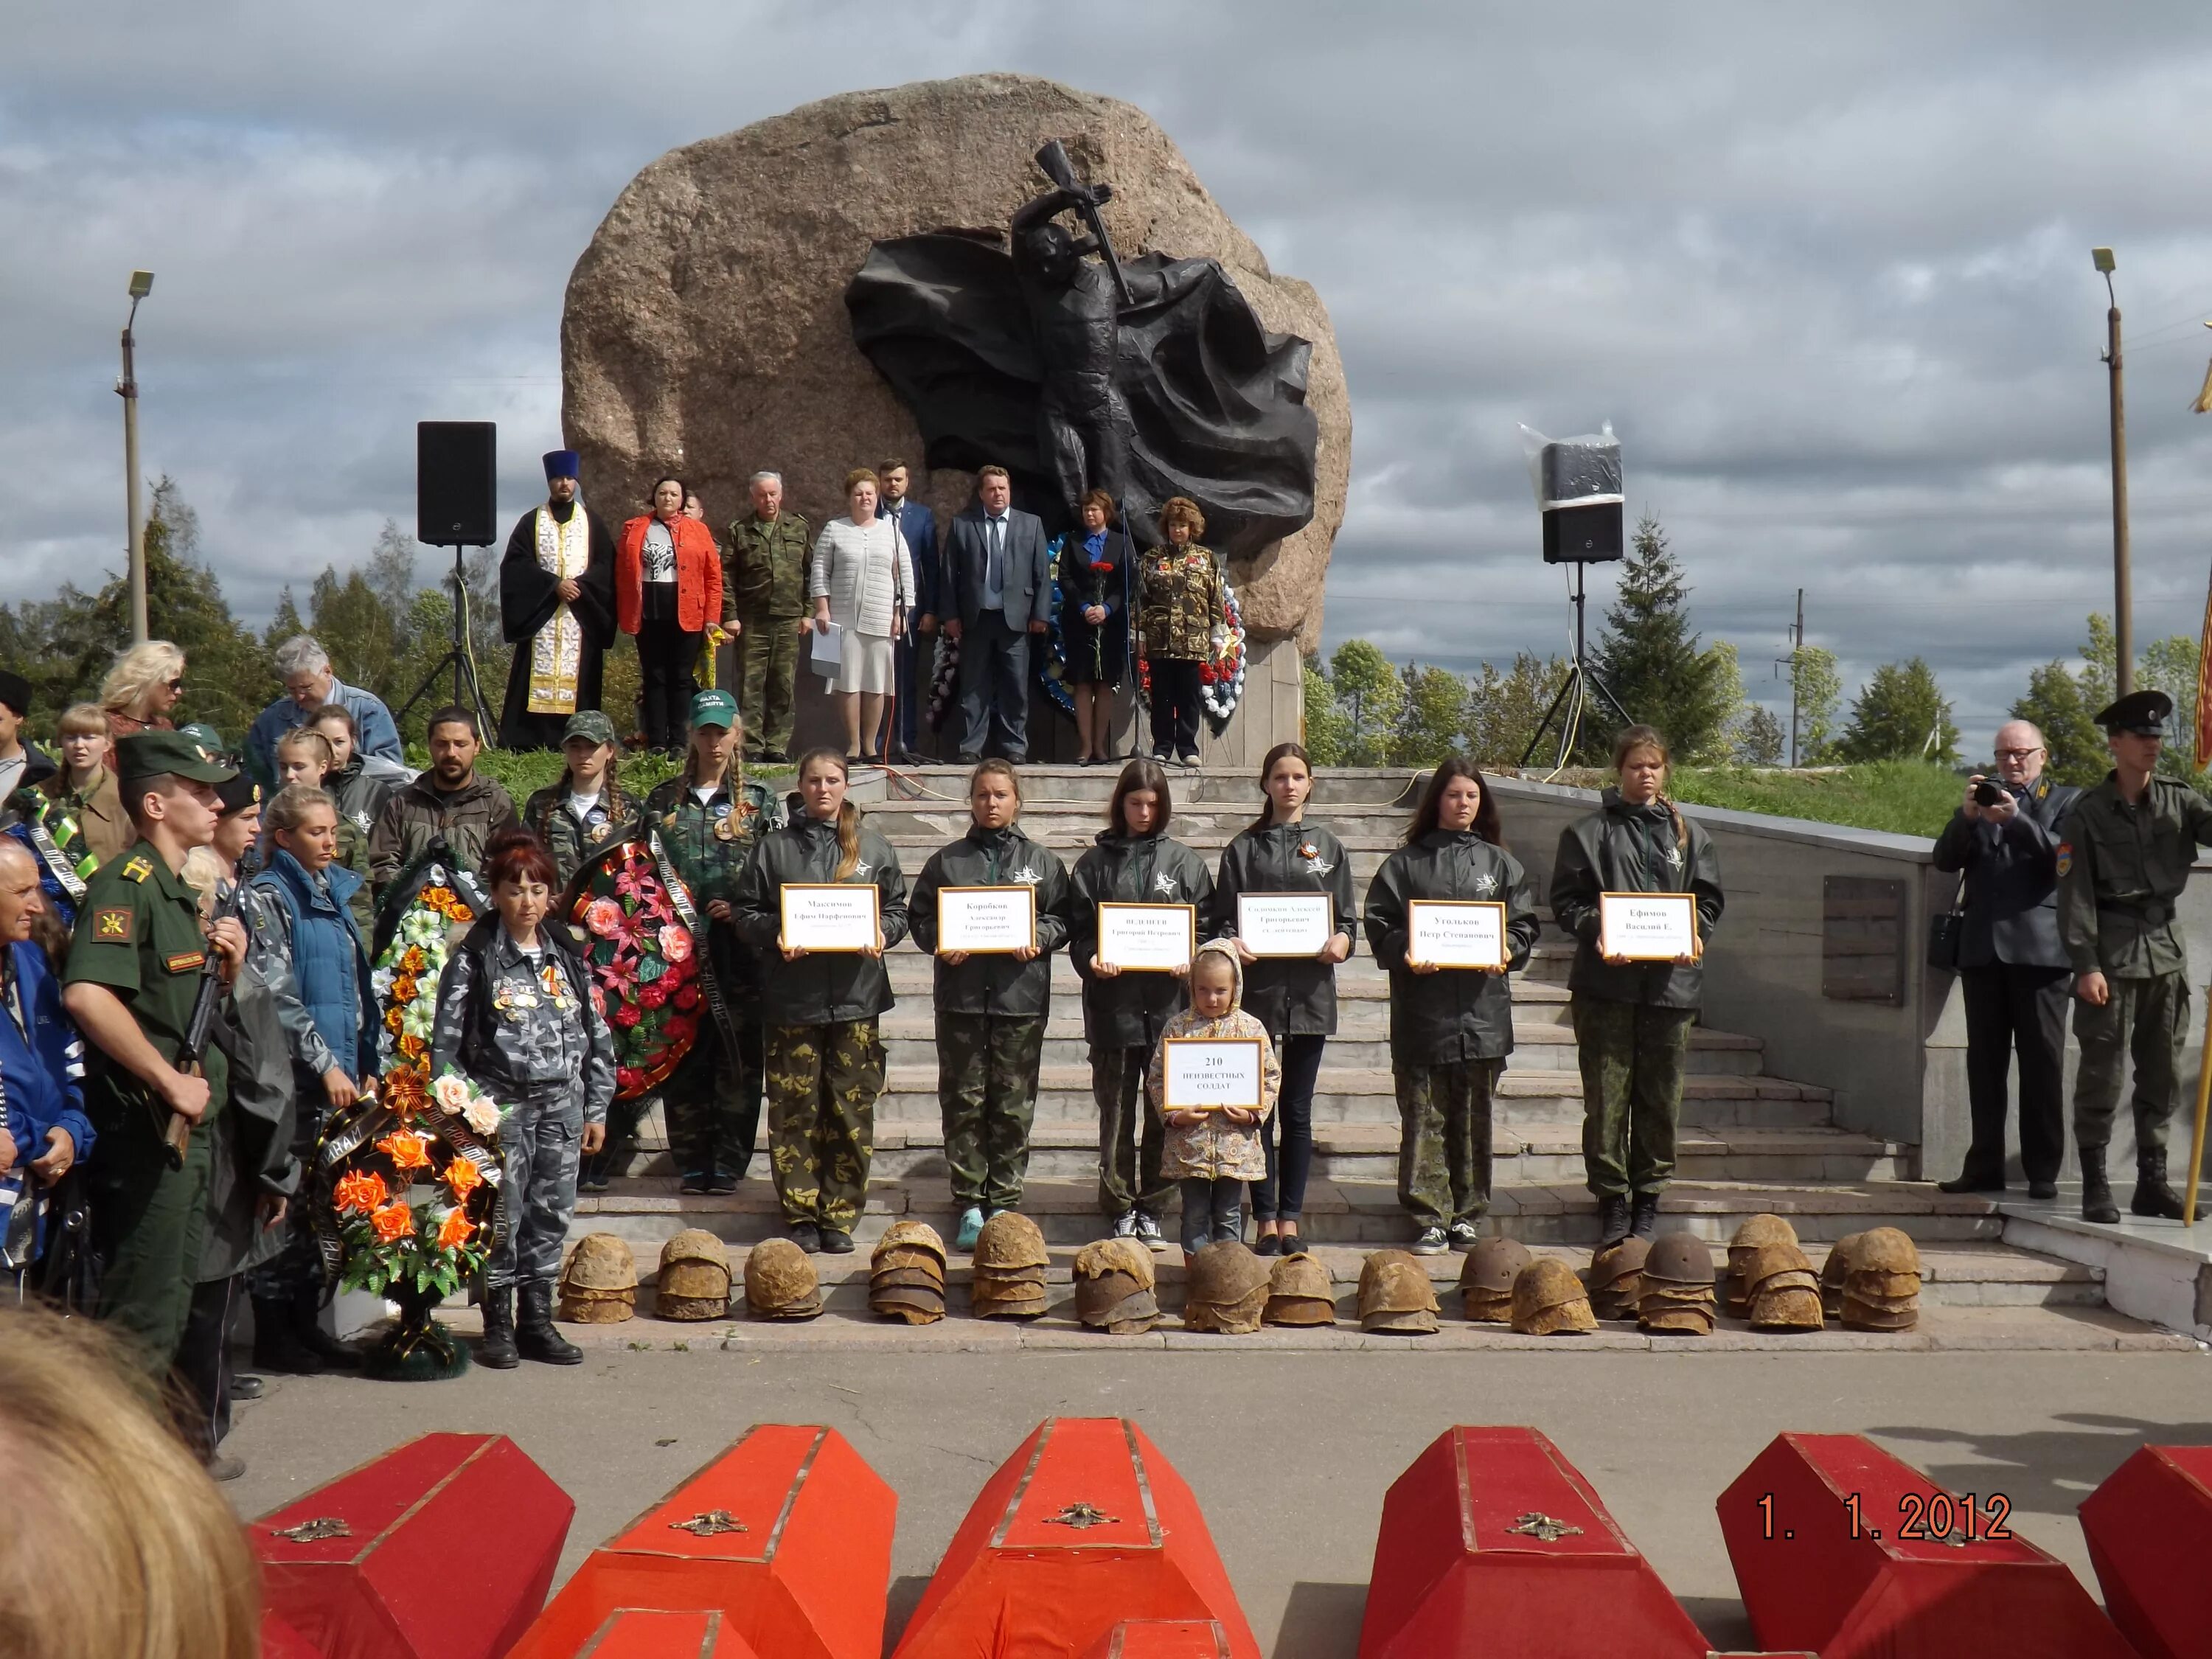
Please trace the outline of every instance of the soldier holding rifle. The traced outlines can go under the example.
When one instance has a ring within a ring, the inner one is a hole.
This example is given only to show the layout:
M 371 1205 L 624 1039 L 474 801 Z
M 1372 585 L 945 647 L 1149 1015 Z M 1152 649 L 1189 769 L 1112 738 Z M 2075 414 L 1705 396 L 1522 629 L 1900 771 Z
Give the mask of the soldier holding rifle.
M 235 776 L 180 732 L 150 731 L 122 738 L 117 748 L 121 793 L 137 839 L 126 854 L 93 873 L 81 908 L 63 996 L 90 1051 L 86 1108 L 100 1138 L 89 1170 L 94 1248 L 104 1265 L 97 1313 L 136 1340 L 142 1364 L 158 1378 L 173 1364 L 192 1299 L 205 1234 L 210 1171 L 210 1127 L 228 1099 L 227 1060 L 211 1048 L 201 1066 L 178 1066 L 203 981 L 212 970 L 228 980 L 246 962 L 247 934 L 234 916 L 203 931 L 197 895 L 180 873 L 188 852 L 213 840 L 220 808 L 216 787 Z

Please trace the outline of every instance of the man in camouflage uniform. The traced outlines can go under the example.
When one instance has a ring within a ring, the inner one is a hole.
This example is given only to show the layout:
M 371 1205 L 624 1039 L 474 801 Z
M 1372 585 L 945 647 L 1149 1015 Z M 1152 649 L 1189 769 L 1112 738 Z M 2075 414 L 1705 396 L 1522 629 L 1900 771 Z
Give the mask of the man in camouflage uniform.
M 807 628 L 806 581 L 811 529 L 803 516 L 783 510 L 781 475 L 763 471 L 750 481 L 751 512 L 729 525 L 724 557 L 725 629 L 736 623 L 744 709 L 751 726 L 744 739 L 744 760 L 780 763 L 788 760 L 793 720 L 793 691 L 799 636 Z
M 582 864 L 629 827 L 634 807 L 621 788 L 613 754 L 619 745 L 608 715 L 595 709 L 579 712 L 567 720 L 562 746 L 568 765 L 559 781 L 529 795 L 522 813 L 523 823 L 544 843 L 554 861 L 561 888 L 565 890 Z M 600 748 L 608 750 L 591 793 L 583 793 L 578 768 Z
M 2057 862 L 2060 934 L 2076 976 L 2074 1031 L 2081 1051 L 2075 1099 L 2075 1132 L 2082 1172 L 2084 1218 L 2109 1223 L 2119 1220 L 2105 1158 L 2121 1090 L 2123 1053 L 2132 1054 L 2137 1176 L 2130 1207 L 2136 1216 L 2183 1219 L 2184 1204 L 2166 1177 L 2168 1121 L 2178 1102 L 2191 1012 L 2186 956 L 2174 915 L 2199 844 L 2212 843 L 2212 804 L 2187 786 L 2154 774 L 2172 697 L 2148 689 L 2122 698 L 2098 714 L 2116 764 L 2105 781 L 2081 795 L 2066 825 Z
M 781 808 L 763 787 L 744 782 L 733 755 L 744 732 L 734 700 L 726 690 L 697 692 L 690 705 L 691 738 L 684 772 L 657 787 L 647 799 L 643 817 L 689 891 L 707 947 L 701 966 L 712 974 L 727 1011 L 738 1049 L 732 1054 L 716 1018 L 702 1018 L 696 1044 L 659 1091 L 669 1139 L 684 1194 L 734 1194 L 755 1150 L 766 1063 L 757 960 L 735 932 L 732 919 L 738 876 L 759 837 L 781 822 Z

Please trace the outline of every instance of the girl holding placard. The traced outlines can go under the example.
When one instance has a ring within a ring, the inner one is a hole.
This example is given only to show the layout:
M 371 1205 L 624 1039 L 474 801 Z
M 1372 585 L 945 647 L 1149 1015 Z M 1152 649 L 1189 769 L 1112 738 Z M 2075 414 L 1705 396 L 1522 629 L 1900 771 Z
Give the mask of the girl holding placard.
M 1398 1196 L 1419 1230 L 1413 1252 L 1425 1255 L 1473 1249 L 1492 1193 L 1492 1103 L 1514 1040 L 1509 972 L 1525 964 L 1540 927 L 1528 876 L 1504 845 L 1497 805 L 1472 762 L 1452 756 L 1431 773 L 1402 847 L 1388 857 L 1370 886 L 1363 922 L 1370 948 L 1390 976 L 1389 1037 L 1396 1096 L 1402 1120 Z M 1414 905 L 1503 907 L 1492 925 L 1426 933 L 1417 944 Z M 1495 953 L 1486 958 L 1482 941 L 1494 941 Z
M 1267 799 L 1258 818 L 1224 848 L 1215 887 L 1216 933 L 1236 942 L 1240 962 L 1246 970 L 1245 1005 L 1280 1046 L 1283 1080 L 1279 1107 L 1263 1128 L 1268 1170 L 1252 1194 L 1259 1255 L 1289 1253 L 1295 1248 L 1311 1158 L 1311 1103 L 1325 1043 L 1337 1025 L 1334 967 L 1350 957 L 1357 912 L 1349 859 L 1340 842 L 1325 827 L 1307 822 L 1305 813 L 1314 781 L 1310 760 L 1301 745 L 1285 742 L 1268 750 L 1260 776 Z M 1304 937 L 1297 937 L 1298 918 L 1264 901 L 1285 895 L 1326 896 Z M 1243 929 L 1254 933 L 1262 912 L 1272 909 L 1267 933 L 1240 937 L 1240 899 L 1249 896 L 1261 904 L 1249 908 Z
M 1117 1237 L 1134 1237 L 1158 1251 L 1167 1248 L 1158 1221 L 1171 1188 L 1161 1175 L 1164 1125 L 1143 1103 L 1142 1082 L 1162 1029 L 1181 1009 L 1188 965 L 1177 969 L 1124 969 L 1101 944 L 1100 905 L 1191 908 L 1194 933 L 1211 925 L 1212 874 L 1200 856 L 1167 834 L 1172 810 L 1170 781 L 1158 762 L 1136 757 L 1121 773 L 1109 807 L 1109 823 L 1073 872 L 1070 954 L 1081 981 L 1085 1029 L 1099 1117 L 1099 1195 L 1101 1209 Z
M 1147 1070 L 1147 1097 L 1167 1128 L 1163 1173 L 1180 1184 L 1182 1200 L 1181 1238 L 1186 1262 L 1206 1244 L 1242 1239 L 1241 1207 L 1245 1183 L 1266 1178 L 1267 1167 L 1261 1127 L 1279 1098 L 1282 1073 L 1263 1024 L 1240 1007 L 1243 977 L 1234 944 L 1215 939 L 1199 948 L 1188 975 L 1189 1006 L 1166 1022 Z M 1259 1104 L 1177 1110 L 1167 1106 L 1170 1040 L 1180 1042 L 1256 1041 L 1261 1066 Z
M 955 1206 L 962 1211 L 954 1248 L 971 1249 L 988 1216 L 1019 1208 L 1022 1197 L 1050 993 L 1050 953 L 1068 940 L 1069 883 L 1065 866 L 1054 853 L 1021 831 L 1019 781 L 1012 764 L 995 757 L 979 763 L 970 775 L 969 832 L 930 857 L 915 886 L 909 906 L 916 944 L 934 954 L 934 1006 L 945 1157 Z M 1017 905 L 1007 890 L 1023 890 Z
M 762 836 L 738 879 L 733 909 L 738 935 L 767 962 L 780 955 L 761 987 L 773 1176 L 790 1237 L 809 1252 L 850 1253 L 853 1232 L 864 1206 L 872 1149 L 873 1115 L 885 1078 L 884 1052 L 877 1022 L 895 1004 L 882 953 L 907 935 L 908 922 L 902 873 L 892 848 L 847 799 L 847 763 L 836 750 L 817 747 L 799 757 L 800 811 L 792 822 Z M 874 887 L 875 939 L 811 947 L 785 936 L 786 887 L 801 890 Z
M 1568 984 L 1585 1098 L 1583 1142 L 1588 1185 L 1599 1203 L 1601 1245 L 1655 1232 L 1660 1197 L 1671 1175 L 1687 1051 L 1701 996 L 1703 943 L 1720 918 L 1724 905 L 1717 851 L 1704 828 L 1688 821 L 1663 793 L 1670 758 L 1662 736 L 1650 726 L 1632 726 L 1620 735 L 1613 751 L 1618 785 L 1603 792 L 1600 808 L 1562 831 L 1549 892 L 1556 921 L 1579 942 Z M 1694 908 L 1695 933 L 1689 949 L 1668 957 L 1604 954 L 1605 894 L 1687 894 Z

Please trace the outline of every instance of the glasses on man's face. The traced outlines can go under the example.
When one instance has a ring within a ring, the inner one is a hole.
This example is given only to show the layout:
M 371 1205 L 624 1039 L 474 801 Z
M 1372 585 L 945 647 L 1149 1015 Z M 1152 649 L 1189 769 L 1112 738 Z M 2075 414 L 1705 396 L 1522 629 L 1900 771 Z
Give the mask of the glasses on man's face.
M 2042 751 L 2040 745 L 2033 747 L 2011 749 L 2001 748 L 1995 750 L 1995 757 L 1998 760 L 2017 760 L 2023 761 Z

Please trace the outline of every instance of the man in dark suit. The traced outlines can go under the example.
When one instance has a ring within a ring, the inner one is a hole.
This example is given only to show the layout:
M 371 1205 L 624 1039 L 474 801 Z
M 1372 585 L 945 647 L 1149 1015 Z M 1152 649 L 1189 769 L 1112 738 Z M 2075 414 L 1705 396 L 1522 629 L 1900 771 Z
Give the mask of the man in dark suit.
M 982 757 L 987 735 L 994 736 L 1000 753 L 1017 764 L 1025 760 L 1030 635 L 1048 634 L 1051 588 L 1044 530 L 1037 516 L 1010 508 L 1010 477 L 1004 468 L 988 465 L 978 475 L 979 504 L 952 520 L 939 572 L 945 635 L 961 646 L 958 673 L 961 702 L 958 759 L 971 763 Z
M 2053 1198 L 2063 1150 L 2063 1044 L 2073 969 L 2059 934 L 2057 908 L 2057 860 L 2063 820 L 2081 792 L 2044 776 L 2046 751 L 2038 727 L 2015 720 L 1999 728 L 1995 743 L 1996 777 L 1970 780 L 1961 805 L 1935 844 L 1934 864 L 1941 871 L 1963 871 L 1964 923 L 1958 958 L 1966 1012 L 1972 1139 L 1960 1176 L 1939 1185 L 1951 1193 L 2003 1191 L 2006 1184 L 2005 1131 L 2011 1055 L 2016 1048 L 2020 1062 L 2021 1160 L 2033 1198 Z M 1988 805 L 1977 797 L 1984 784 L 1993 785 L 2002 798 Z
M 911 762 L 919 732 L 918 715 L 928 696 L 940 590 L 935 520 L 930 507 L 908 499 L 909 472 L 904 459 L 891 459 L 878 468 L 881 491 L 880 514 L 896 526 L 908 545 L 915 586 L 915 603 L 908 609 L 905 629 L 895 642 L 896 731 L 886 735 L 893 760 Z

